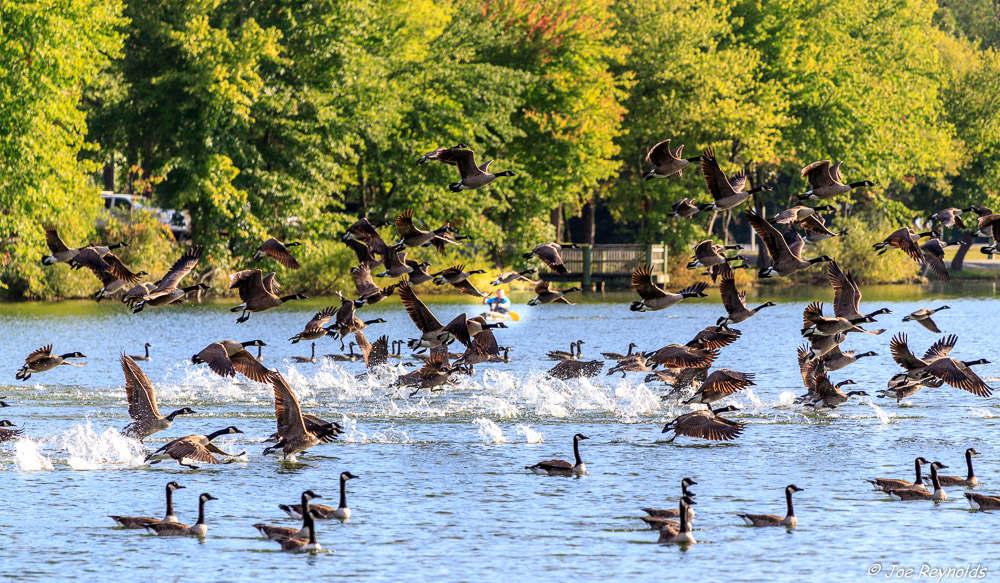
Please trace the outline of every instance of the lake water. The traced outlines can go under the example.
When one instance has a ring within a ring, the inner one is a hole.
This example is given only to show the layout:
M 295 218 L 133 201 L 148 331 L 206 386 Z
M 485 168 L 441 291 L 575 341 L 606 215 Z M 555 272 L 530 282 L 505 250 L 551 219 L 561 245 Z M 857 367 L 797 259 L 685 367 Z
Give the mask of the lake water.
M 152 309 L 132 316 L 118 302 L 0 305 L 0 346 L 8 369 L 0 393 L 10 405 L 0 415 L 26 428 L 26 438 L 0 445 L 0 525 L 6 541 L 0 575 L 25 581 L 56 580 L 108 581 L 116 578 L 199 581 L 232 581 L 340 577 L 378 581 L 415 580 L 481 581 L 566 579 L 789 581 L 882 580 L 894 563 L 903 568 L 984 566 L 994 579 L 1000 571 L 1000 514 L 971 512 L 959 488 L 950 488 L 947 503 L 893 502 L 862 480 L 877 477 L 912 478 L 912 461 L 919 455 L 950 465 L 945 474 L 965 475 L 964 449 L 975 446 L 982 493 L 1000 494 L 1000 409 L 995 402 L 954 388 L 926 389 L 905 402 L 861 397 L 832 412 L 816 413 L 789 404 L 803 390 L 795 356 L 803 306 L 812 299 L 833 302 L 830 288 L 761 288 L 750 293 L 779 305 L 741 324 L 742 339 L 723 350 L 715 366 L 757 373 L 757 385 L 723 402 L 744 407 L 730 416 L 750 423 L 741 438 L 728 444 L 683 438 L 666 445 L 662 424 L 689 408 L 662 403 L 663 385 L 642 383 L 644 372 L 565 382 L 544 379 L 545 352 L 583 338 L 585 359 L 637 342 L 642 350 L 685 341 L 724 314 L 715 288 L 707 298 L 646 315 L 628 311 L 629 294 L 588 297 L 577 306 L 551 305 L 529 308 L 515 295 L 520 322 L 497 334 L 500 344 L 513 346 L 512 363 L 477 365 L 475 376 L 446 391 L 414 396 L 381 381 L 356 381 L 364 363 L 291 364 L 290 355 L 308 356 L 309 344 L 287 342 L 327 300 L 299 301 L 236 325 L 230 302 Z M 897 370 L 887 351 L 891 335 L 904 330 L 919 355 L 939 336 L 900 318 L 919 307 L 952 306 L 935 318 L 943 331 L 960 335 L 952 357 L 997 361 L 997 287 L 987 283 L 958 286 L 865 289 L 864 312 L 887 306 L 895 313 L 878 318 L 883 336 L 851 335 L 843 347 L 880 353 L 830 375 L 836 381 L 851 378 L 873 396 Z M 298 394 L 306 411 L 343 422 L 347 431 L 337 443 L 314 448 L 292 465 L 261 454 L 274 423 L 270 387 L 216 376 L 189 358 L 212 341 L 265 339 L 264 364 L 278 368 Z M 277 508 L 310 487 L 335 506 L 341 470 L 360 476 L 349 483 L 350 522 L 320 521 L 317 536 L 328 553 L 289 556 L 250 527 L 255 522 L 298 526 Z M 148 340 L 154 360 L 139 363 L 157 389 L 161 412 L 189 406 L 197 411 L 141 445 L 117 435 L 128 420 L 118 353 L 139 354 Z M 228 452 L 248 451 L 246 462 L 189 470 L 170 462 L 144 466 L 143 456 L 172 438 L 220 429 L 232 424 L 246 432 L 216 440 Z M 209 492 L 207 539 L 164 539 L 115 528 L 108 514 L 162 516 L 164 484 L 173 479 L 187 487 L 174 496 L 180 521 L 195 523 L 198 493 Z M 695 546 L 659 545 L 640 519 L 640 507 L 675 507 L 682 476 L 696 479 Z M 79 350 L 88 356 L 86 367 L 60 367 L 21 383 L 13 377 L 28 352 L 52 341 L 56 354 Z M 553 457 L 572 460 L 571 437 L 578 431 L 591 437 L 581 448 L 590 473 L 578 478 L 537 476 L 523 467 Z M 796 495 L 797 530 L 743 527 L 737 512 L 784 514 L 783 487 L 793 483 L 805 490 Z M 368 337 L 410 338 L 416 331 L 396 299 L 362 310 L 365 318 L 384 317 L 389 323 L 370 328 Z M 443 321 L 463 310 L 481 311 L 461 298 L 430 298 L 431 307 Z M 1000 364 L 977 367 L 981 376 L 996 386 Z M 324 338 L 316 353 L 339 352 L 339 342 Z

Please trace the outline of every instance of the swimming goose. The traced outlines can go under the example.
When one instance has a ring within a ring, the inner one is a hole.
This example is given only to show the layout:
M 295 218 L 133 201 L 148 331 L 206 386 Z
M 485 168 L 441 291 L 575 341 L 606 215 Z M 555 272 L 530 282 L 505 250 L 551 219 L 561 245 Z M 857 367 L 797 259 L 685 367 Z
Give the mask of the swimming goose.
M 939 239 L 933 238 L 919 247 L 922 254 L 924 263 L 928 267 L 943 280 L 950 281 L 951 277 L 947 266 L 944 261 L 945 253 L 944 248 L 955 242 L 943 242 Z
M 923 255 L 917 244 L 918 240 L 923 237 L 937 237 L 940 235 L 935 231 L 930 231 L 918 234 L 908 227 L 904 227 L 895 231 L 887 237 L 881 242 L 873 245 L 874 250 L 879 250 L 878 255 L 882 255 L 891 248 L 898 248 L 919 263 L 923 263 Z
M 142 311 L 146 306 L 155 307 L 172 304 L 182 303 L 186 294 L 201 289 L 209 289 L 208 285 L 201 283 L 189 287 L 178 288 L 179 283 L 197 266 L 203 250 L 203 246 L 193 246 L 180 257 L 160 280 L 137 299 L 133 301 L 133 290 L 137 291 L 138 286 L 129 292 L 123 300 L 134 305 L 132 312 L 137 313 Z
M 678 216 L 684 218 L 690 218 L 700 212 L 699 207 L 688 198 L 684 198 L 679 201 L 673 203 L 671 212 L 666 215 L 669 217 L 673 217 Z
M 324 505 L 310 505 L 310 508 L 315 511 L 318 519 L 333 519 L 348 520 L 351 516 L 351 510 L 348 506 L 346 500 L 346 482 L 350 479 L 357 479 L 358 476 L 346 471 L 340 474 L 340 501 L 337 508 Z M 279 508 L 292 518 L 298 518 L 303 517 L 303 505 L 299 504 L 287 505 L 279 504 Z
M 249 346 L 265 347 L 267 345 L 260 340 L 255 340 L 242 343 L 230 340 L 224 340 L 211 344 L 197 354 L 192 357 L 192 364 L 207 363 L 212 371 L 223 377 L 234 377 L 238 372 L 256 382 L 268 382 L 270 371 L 245 349 Z
M 936 333 L 942 333 L 942 332 L 931 318 L 931 316 L 941 310 L 950 309 L 949 306 L 945 305 L 934 309 L 923 308 L 913 312 L 902 319 L 903 322 L 911 321 L 915 321 L 930 331 Z
M 553 290 L 549 281 L 541 281 L 535 286 L 534 291 L 538 295 L 527 303 L 528 306 L 535 306 L 539 304 L 543 304 L 555 302 L 559 302 L 571 305 L 576 305 L 570 302 L 564 297 L 566 293 L 579 292 L 583 289 L 579 287 L 574 287 L 563 290 Z
M 900 479 L 893 479 L 879 478 L 872 480 L 866 479 L 866 481 L 873 485 L 875 489 L 885 491 L 906 487 L 913 487 L 924 488 L 921 473 L 921 466 L 931 462 L 922 457 L 917 457 L 914 461 L 915 474 L 916 474 L 915 480 L 912 482 Z
M 789 528 L 793 528 L 797 527 L 797 520 L 794 511 L 792 496 L 795 492 L 804 491 L 802 489 L 793 484 L 786 487 L 785 492 L 787 510 L 785 518 L 774 515 L 745 514 L 737 514 L 750 526 L 760 527 L 777 526 L 784 526 Z
M 822 211 L 834 211 L 838 208 L 828 204 L 814 208 L 801 205 L 798 205 L 782 211 L 773 216 L 769 221 L 778 224 L 793 224 L 800 223 Z
M 283 243 L 274 238 L 269 238 L 258 247 L 252 257 L 252 261 L 259 261 L 268 256 L 287 268 L 295 270 L 299 269 L 300 265 L 293 255 L 289 252 L 288 247 L 301 246 L 300 242 Z
M 280 287 L 275 278 L 275 272 L 262 277 L 262 272 L 258 269 L 250 269 L 231 274 L 229 289 L 238 289 L 242 304 L 230 309 L 231 313 L 242 310 L 242 315 L 237 319 L 237 323 L 247 322 L 250 313 L 263 311 L 280 306 L 289 301 L 307 299 L 306 295 L 299 293 L 279 297 L 275 293 Z
M 169 428 L 176 416 L 196 413 L 192 409 L 185 407 L 174 411 L 163 417 L 158 410 L 154 389 L 149 379 L 130 356 L 122 354 L 120 360 L 125 379 L 125 391 L 129 406 L 129 415 L 133 421 L 122 430 L 123 435 L 137 439 L 141 442 L 150 435 Z
M 278 540 L 287 538 L 308 537 L 307 521 L 304 516 L 310 512 L 310 508 L 309 504 L 311 500 L 322 497 L 311 490 L 305 490 L 301 496 L 301 504 L 296 506 L 300 509 L 299 515 L 303 518 L 303 525 L 301 529 L 291 527 L 275 526 L 262 523 L 258 523 L 251 525 L 265 537 L 271 540 Z M 288 507 L 283 504 L 278 507 Z
M 679 517 L 679 508 L 672 509 L 674 514 L 670 518 L 666 517 L 643 516 L 639 519 L 646 523 L 650 530 L 660 530 L 666 527 L 679 528 L 679 522 L 675 519 Z M 690 504 L 694 503 L 693 497 L 683 496 L 681 498 Z M 692 518 L 693 511 L 688 505 L 688 520 Z
M 521 271 L 512 271 L 500 273 L 491 283 L 492 286 L 497 286 L 509 284 L 515 281 L 521 280 L 526 281 L 533 285 L 537 283 L 526 276 L 532 274 L 537 273 L 537 270 L 532 268 Z
M 309 552 L 321 550 L 323 549 L 316 539 L 315 520 L 319 514 L 315 510 L 311 509 L 303 515 L 303 529 L 305 532 L 304 536 L 301 531 L 294 536 L 276 537 L 270 539 L 279 543 L 284 552 Z
M 438 160 L 439 155 L 452 148 L 440 147 L 425 154 L 419 159 L 418 158 L 417 164 L 423 164 L 429 161 Z M 454 148 L 463 148 L 467 147 L 463 144 L 459 143 L 458 145 L 454 146 Z M 453 164 L 453 162 L 447 162 L 445 163 Z
M 481 165 L 476 164 L 473 150 L 462 148 L 450 148 L 438 154 L 437 160 L 442 163 L 457 165 L 461 178 L 459 182 L 451 184 L 449 187 L 452 192 L 458 192 L 462 190 L 470 190 L 479 188 L 488 184 L 498 177 L 514 177 L 515 173 L 508 170 L 494 174 L 487 171 L 493 159 Z
M 717 321 L 717 325 L 722 326 L 745 321 L 764 308 L 776 306 L 773 302 L 768 301 L 752 309 L 748 309 L 745 302 L 746 298 L 746 291 L 737 291 L 733 270 L 726 265 L 722 267 L 719 289 L 723 305 L 727 312 L 727 316 L 721 318 Z
M 126 529 L 140 529 L 144 528 L 146 524 L 158 522 L 178 523 L 178 520 L 174 512 L 172 500 L 172 495 L 175 490 L 186 488 L 180 485 L 175 481 L 171 481 L 166 486 L 166 513 L 162 520 L 151 517 L 123 516 L 112 515 L 108 516 L 120 526 Z
M 231 458 L 238 457 L 243 454 L 229 454 L 213 444 L 213 440 L 222 435 L 244 433 L 233 425 L 224 429 L 216 431 L 206 435 L 191 435 L 172 440 L 154 452 L 146 456 L 145 461 L 151 464 L 155 464 L 168 459 L 175 459 L 180 465 L 194 469 L 199 469 L 192 462 L 212 464 L 220 463 L 213 453 Z
M 427 389 L 432 392 L 444 390 L 441 386 L 449 383 L 451 374 L 456 370 L 447 364 L 448 355 L 446 349 L 444 351 L 432 354 L 420 369 L 400 376 L 396 381 L 396 386 L 407 386 L 416 388 L 407 396 L 411 397 L 415 395 L 422 389 Z
M 636 348 L 638 344 L 630 342 L 627 349 L 627 353 L 625 354 L 607 352 L 601 353 L 602 357 L 609 360 L 621 360 L 628 357 L 632 356 L 634 348 Z
M 144 346 L 145 351 L 145 355 L 129 355 L 132 360 L 137 361 L 150 361 L 151 357 L 149 351 L 150 346 L 151 348 L 151 343 L 146 342 Z
M 936 460 L 930 465 L 931 479 L 933 487 L 933 492 L 929 492 L 925 489 L 908 488 L 892 489 L 885 490 L 893 500 L 900 501 L 930 500 L 935 501 L 943 501 L 947 500 L 947 496 L 940 483 L 938 477 L 938 470 L 948 468 Z
M 379 288 L 374 282 L 372 278 L 369 264 L 364 263 L 351 269 L 353 280 L 359 296 L 354 302 L 355 307 L 359 308 L 365 304 L 373 305 L 392 295 L 398 284 L 392 284 L 383 288 Z M 417 269 L 423 269 L 423 264 L 417 264 Z M 410 281 L 412 285 L 413 278 L 411 274 Z M 407 265 L 411 265 L 408 260 Z
M 661 432 L 665 433 L 673 429 L 674 435 L 666 442 L 671 443 L 680 435 L 710 440 L 728 441 L 739 437 L 747 424 L 743 422 L 733 421 L 722 417 L 718 414 L 738 410 L 740 408 L 736 406 L 732 405 L 718 409 L 699 410 L 681 415 L 666 424 Z
M 600 360 L 585 361 L 579 360 L 564 360 L 548 370 L 546 374 L 550 377 L 562 380 L 567 380 L 575 378 L 593 377 L 599 374 L 603 368 L 604 362 Z
M 697 205 L 701 211 L 730 209 L 744 202 L 754 194 L 761 191 L 772 191 L 771 187 L 766 185 L 756 187 L 744 192 L 743 190 L 747 182 L 747 176 L 745 170 L 740 170 L 729 179 L 718 163 L 713 148 L 709 147 L 704 152 L 702 156 L 702 169 L 705 179 L 707 188 L 714 198 L 713 202 Z
M 680 501 L 678 510 L 680 522 L 678 527 L 669 524 L 662 527 L 658 538 L 658 543 L 670 543 L 693 544 L 697 542 L 693 536 L 691 530 L 690 519 L 691 511 L 690 506 L 696 504 L 694 501 L 689 498 L 682 497 Z
M 893 313 L 889 309 L 883 308 L 867 314 L 860 313 L 860 303 L 862 296 L 859 285 L 851 272 L 844 272 L 835 261 L 830 261 L 828 268 L 827 279 L 834 291 L 833 311 L 836 317 L 851 320 L 855 320 L 864 318 L 866 322 L 874 322 L 874 316 Z M 868 331 L 858 325 L 846 331 L 851 332 L 858 331 L 873 335 L 879 335 L 883 333 L 883 329 Z
M 971 508 L 978 511 L 993 510 L 1000 510 L 1000 496 L 991 496 L 966 492 L 964 495 L 968 500 Z
M 940 223 L 942 227 L 950 228 L 956 225 L 956 218 L 962 214 L 963 210 L 958 208 L 951 207 L 942 210 L 935 213 L 929 217 L 929 221 L 936 221 Z
M 710 409 L 711 404 L 748 387 L 755 385 L 754 379 L 755 373 L 744 373 L 726 369 L 718 369 L 710 374 L 700 386 L 692 397 L 683 403 L 688 404 L 704 404 Z
M 315 342 L 311 342 L 311 357 L 297 356 L 292 356 L 291 358 L 292 362 L 299 363 L 316 363 L 317 361 L 315 355 Z
M 324 330 L 340 340 L 341 344 L 341 351 L 345 348 L 344 341 L 351 334 L 359 330 L 365 329 L 369 325 L 377 323 L 385 323 L 385 319 L 379 318 L 368 320 L 362 320 L 356 316 L 355 305 L 353 301 L 346 298 L 338 291 L 337 294 L 340 298 L 342 303 L 336 314 L 335 322 Z
M 967 476 L 963 478 L 956 476 L 938 476 L 939 483 L 943 486 L 959 486 L 974 487 L 978 485 L 978 479 L 974 472 L 972 461 L 972 456 L 980 453 L 973 448 L 968 448 L 965 452 L 965 457 L 967 465 Z
M 569 351 L 554 350 L 547 353 L 548 360 L 578 360 L 582 355 L 581 345 L 585 342 L 582 340 L 578 340 L 574 342 L 571 342 Z
M 687 269 L 695 269 L 699 267 L 710 267 L 726 263 L 737 260 L 744 260 L 745 258 L 741 256 L 725 257 L 725 250 L 738 250 L 742 249 L 742 245 L 731 245 L 727 246 L 715 244 L 712 240 L 705 240 L 695 246 L 693 260 L 687 264 Z
M 350 351 L 349 354 L 330 354 L 324 355 L 324 357 L 338 362 L 353 362 L 359 359 L 360 355 L 354 352 L 355 342 L 350 342 L 348 346 Z
M 78 253 L 86 248 L 71 249 L 67 247 L 58 234 L 57 228 L 53 226 L 45 226 L 45 233 L 46 242 L 51 254 L 42 258 L 42 265 L 52 265 L 58 263 L 67 263 L 74 259 Z M 105 256 L 108 252 L 127 245 L 128 244 L 120 242 L 112 245 L 102 246 L 90 246 L 101 257 Z
M 656 518 L 677 518 L 679 515 L 679 510 L 675 508 L 667 509 L 641 508 L 648 516 Z M 689 491 L 689 487 L 698 484 L 691 478 L 684 477 L 681 482 L 682 497 L 694 498 L 695 494 Z M 688 514 L 692 517 L 695 515 L 692 509 Z
M 524 467 L 539 475 L 540 474 L 554 476 L 569 476 L 587 473 L 586 466 L 581 457 L 579 451 L 579 442 L 590 438 L 577 432 L 573 438 L 574 464 L 562 459 L 554 459 L 543 461 L 533 465 Z
M 875 185 L 871 180 L 867 180 L 845 184 L 840 169 L 842 160 L 831 166 L 830 160 L 823 160 L 812 163 L 801 170 L 801 176 L 806 178 L 810 185 L 811 189 L 802 195 L 797 196 L 798 200 L 808 200 L 825 199 L 848 193 L 854 189 L 862 187 L 871 187 Z
M 408 282 L 403 281 L 400 285 L 398 290 L 400 298 L 408 314 L 415 325 L 422 333 L 420 338 L 410 340 L 407 344 L 411 349 L 437 347 L 453 339 L 457 339 L 464 345 L 468 345 L 470 341 L 466 319 L 466 314 L 463 312 L 450 321 L 446 326 L 441 323 L 421 300 L 416 296 Z
M 79 352 L 74 352 L 55 356 L 51 354 L 52 344 L 49 344 L 34 351 L 25 359 L 25 363 L 15 375 L 15 379 L 27 381 L 35 373 L 45 372 L 61 365 L 78 366 L 83 366 L 87 363 L 73 363 L 66 360 L 72 358 L 86 358 L 85 355 Z
M 205 502 L 212 500 L 219 499 L 207 493 L 204 493 L 199 496 L 199 505 L 198 520 L 192 527 L 178 522 L 159 522 L 147 523 L 143 525 L 150 534 L 154 534 L 160 536 L 193 536 L 203 538 L 207 535 L 207 526 L 205 522 Z
M 645 160 L 654 166 L 643 176 L 646 181 L 656 178 L 665 178 L 674 174 L 683 176 L 683 169 L 692 163 L 702 161 L 702 155 L 691 158 L 681 158 L 684 144 L 678 145 L 672 152 L 670 148 L 671 139 L 667 139 L 656 144 L 648 151 Z
M 401 240 L 393 246 L 398 250 L 408 247 L 415 247 L 428 246 L 434 238 L 439 235 L 455 230 L 447 223 L 442 227 L 432 231 L 424 231 L 414 226 L 413 221 L 413 209 L 406 209 L 395 219 L 394 226 Z
M 704 282 L 700 282 L 674 293 L 666 292 L 652 281 L 652 267 L 648 265 L 639 265 L 632 273 L 631 279 L 633 290 L 643 299 L 631 303 L 630 310 L 641 312 L 661 310 L 672 306 L 687 298 L 693 298 L 708 297 L 704 291 L 708 284 Z
M 808 260 L 803 260 L 800 255 L 792 253 L 782 234 L 772 225 L 753 210 L 749 209 L 744 212 L 749 222 L 764 244 L 771 259 L 771 265 L 758 271 L 758 277 L 765 278 L 775 276 L 785 276 L 820 262 L 828 262 L 833 260 L 826 255 Z
M 6 429 L 10 427 L 14 427 L 14 424 L 10 421 L 6 419 L 0 421 L 0 442 L 7 441 L 11 441 L 17 439 L 23 433 L 23 429 Z
M 329 333 L 324 327 L 337 313 L 337 308 L 330 306 L 313 315 L 311 319 L 305 326 L 302 332 L 288 339 L 293 345 L 303 340 L 313 341 L 322 338 Z
M 499 347 L 503 354 L 502 356 L 495 356 L 491 357 L 489 361 L 494 363 L 499 362 L 508 363 L 512 360 L 509 354 L 512 350 L 512 347 L 506 346 L 504 347 Z
M 339 433 L 333 425 L 317 432 L 311 431 L 304 420 L 297 396 L 282 376 L 277 371 L 272 371 L 271 376 L 279 441 L 275 445 L 264 449 L 263 454 L 267 455 L 275 451 L 281 450 L 285 459 L 294 460 L 295 454 L 322 443 L 328 443 L 334 440 Z
M 522 255 L 526 260 L 536 256 L 552 270 L 561 275 L 566 275 L 570 273 L 565 266 L 560 253 L 560 249 L 573 248 L 579 248 L 578 244 L 562 244 L 551 242 L 536 246 L 529 252 Z

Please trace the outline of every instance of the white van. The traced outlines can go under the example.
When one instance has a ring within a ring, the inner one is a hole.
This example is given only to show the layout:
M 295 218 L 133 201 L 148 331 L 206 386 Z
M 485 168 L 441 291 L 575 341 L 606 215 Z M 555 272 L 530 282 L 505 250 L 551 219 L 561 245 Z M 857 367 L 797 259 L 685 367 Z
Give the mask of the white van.
M 148 198 L 126 194 L 119 194 L 108 191 L 102 191 L 101 195 L 107 212 L 115 214 L 120 219 L 129 220 L 132 211 L 141 210 L 148 212 L 160 222 L 168 226 L 178 241 L 190 237 L 191 232 L 190 228 L 191 224 L 190 214 L 185 210 L 160 209 L 153 206 Z M 99 219 L 98 226 L 103 226 Z

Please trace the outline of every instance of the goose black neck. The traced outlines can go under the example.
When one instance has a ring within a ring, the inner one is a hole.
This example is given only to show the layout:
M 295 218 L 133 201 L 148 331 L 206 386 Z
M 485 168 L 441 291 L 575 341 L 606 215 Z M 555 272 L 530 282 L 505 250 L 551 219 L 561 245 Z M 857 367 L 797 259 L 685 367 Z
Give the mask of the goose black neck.
M 145 356 L 148 361 L 149 358 L 149 345 L 146 345 L 145 348 Z
M 792 496 L 792 489 L 786 489 L 787 516 L 791 517 L 795 516 L 793 503 Z
M 763 309 L 767 307 L 771 307 L 773 305 L 769 303 L 765 303 L 756 307 L 753 311 L 756 313 Z
M 680 531 L 683 533 L 690 532 L 690 525 L 688 521 L 688 508 L 682 499 L 679 505 Z
M 701 156 L 698 156 L 690 158 L 685 158 L 685 162 L 686 161 L 690 163 L 693 163 L 702 161 L 702 157 Z
M 867 186 L 867 182 L 865 181 L 860 181 L 858 182 L 854 182 L 849 184 L 850 188 L 854 189 L 857 188 Z
M 307 528 L 311 519 L 310 515 L 309 500 L 305 492 L 301 496 L 301 508 L 303 519 L 303 528 Z
M 338 509 L 342 509 L 347 508 L 346 495 L 346 486 L 347 478 L 341 474 L 340 479 L 340 496 Z
M 573 446 L 575 459 L 575 466 L 578 466 L 582 464 L 582 460 L 579 451 L 579 439 L 574 438 L 573 442 Z
M 175 418 L 178 415 L 182 413 L 182 410 L 175 410 L 166 416 L 165 419 L 172 422 Z
M 228 433 L 228 428 L 220 430 L 211 433 L 206 436 L 208 441 L 210 442 L 221 435 Z
M 915 461 L 915 480 L 912 484 L 922 484 L 922 478 L 921 465 L 919 461 Z
M 309 512 L 304 513 L 304 527 L 308 530 L 309 536 L 309 545 L 316 545 L 315 523 L 313 518 Z
M 313 342 L 311 348 L 311 355 L 314 360 L 315 358 L 315 342 Z
M 764 186 L 758 186 L 748 191 L 748 194 L 751 195 L 761 191 L 764 190 Z
M 294 294 L 290 295 L 284 296 L 280 298 L 283 303 L 286 302 L 299 299 L 299 298 L 298 294 Z
M 972 461 L 972 452 L 967 450 L 965 455 L 967 464 L 967 479 L 970 480 L 975 477 Z
M 940 482 L 938 476 L 937 469 L 933 464 L 931 467 L 931 478 L 934 490 L 936 491 L 941 489 Z
M 196 524 L 205 524 L 205 505 L 206 501 L 204 498 L 200 498 L 199 502 L 199 506 L 198 519 Z
M 172 490 L 169 485 L 166 488 L 166 516 L 170 516 L 174 515 L 174 512 L 172 500 Z

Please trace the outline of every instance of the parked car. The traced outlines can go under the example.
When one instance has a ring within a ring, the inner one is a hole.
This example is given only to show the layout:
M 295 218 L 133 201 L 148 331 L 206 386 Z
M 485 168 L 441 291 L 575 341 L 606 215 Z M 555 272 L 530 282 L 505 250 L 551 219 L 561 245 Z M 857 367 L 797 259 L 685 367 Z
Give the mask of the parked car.
M 129 220 L 133 212 L 139 210 L 148 212 L 161 223 L 169 227 L 178 241 L 191 236 L 191 221 L 190 214 L 185 210 L 161 209 L 152 205 L 148 198 L 126 194 L 120 194 L 107 191 L 101 193 L 107 211 L 124 220 Z M 98 219 L 98 227 L 103 226 L 102 220 Z

